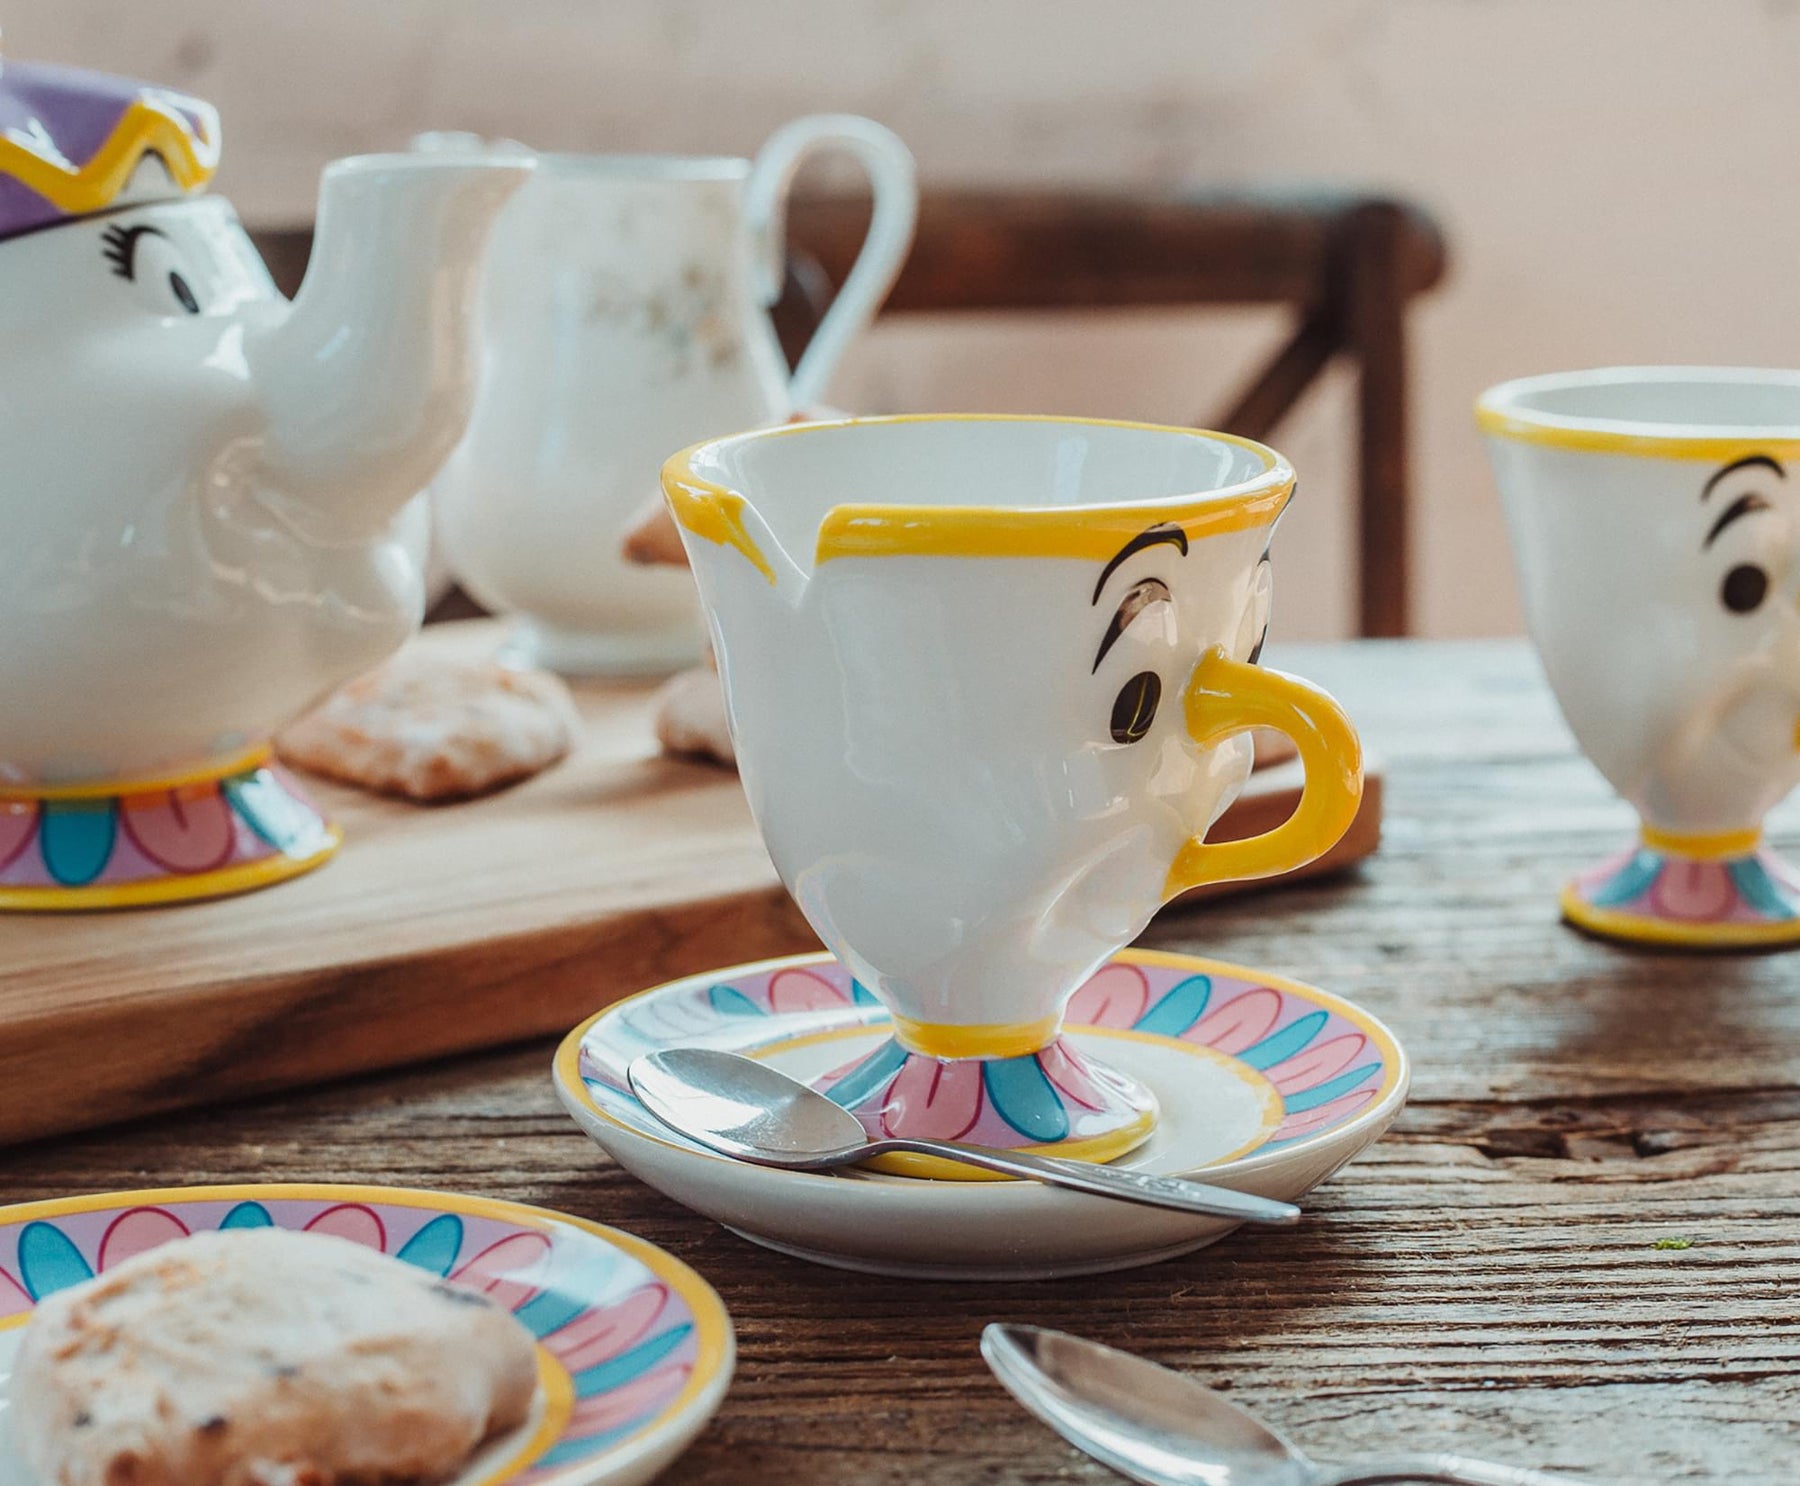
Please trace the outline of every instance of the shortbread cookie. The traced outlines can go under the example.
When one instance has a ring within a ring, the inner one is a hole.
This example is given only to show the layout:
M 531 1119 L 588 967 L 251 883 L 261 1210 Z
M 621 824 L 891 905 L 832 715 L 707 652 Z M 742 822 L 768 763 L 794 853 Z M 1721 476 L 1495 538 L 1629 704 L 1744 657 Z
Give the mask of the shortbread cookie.
M 17 1447 L 46 1486 L 383 1486 L 441 1481 L 459 1470 L 482 1442 L 525 1422 L 538 1377 L 533 1339 L 517 1320 L 482 1296 L 344 1239 L 272 1229 L 197 1234 L 131 1258 L 92 1280 L 43 1299 L 28 1323 L 12 1374 L 10 1418 Z
M 468 798 L 536 774 L 564 757 L 572 746 L 577 720 L 568 691 L 559 679 L 545 672 L 510 669 L 494 662 L 454 663 L 406 652 L 381 668 L 346 685 L 314 711 L 283 731 L 275 741 L 280 757 L 299 768 L 381 792 L 429 802 Z
M 687 566 L 688 561 L 679 530 L 665 501 L 659 496 L 640 509 L 628 526 L 621 545 L 622 554 L 630 561 L 638 564 Z
M 655 700 L 655 725 L 658 741 L 666 752 L 681 756 L 700 757 L 735 767 L 735 753 L 727 722 L 721 682 L 712 666 L 699 666 L 673 677 L 659 692 Z

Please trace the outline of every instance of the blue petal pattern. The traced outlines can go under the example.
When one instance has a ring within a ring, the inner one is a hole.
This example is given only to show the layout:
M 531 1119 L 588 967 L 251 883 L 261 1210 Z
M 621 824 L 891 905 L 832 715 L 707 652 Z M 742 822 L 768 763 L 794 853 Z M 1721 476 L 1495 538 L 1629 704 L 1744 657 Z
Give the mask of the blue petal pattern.
M 49 873 L 63 886 L 80 886 L 89 883 L 101 873 L 112 854 L 117 828 L 116 806 L 113 800 L 78 800 L 46 800 L 41 816 L 40 848 Z
M 880 1005 L 879 1001 L 860 981 L 852 979 L 851 986 L 852 1000 L 853 1004 L 869 1006 Z
M 1021 1135 L 1040 1144 L 1064 1140 L 1070 1131 L 1068 1114 L 1035 1054 L 986 1062 L 983 1066 L 983 1079 L 988 1096 L 1005 1122 Z
M 1305 1049 L 1325 1026 L 1330 1017 L 1327 1011 L 1319 1010 L 1299 1018 L 1238 1055 L 1240 1061 L 1261 1072 Z
M 263 1204 L 253 1201 L 246 1201 L 238 1204 L 230 1210 L 220 1224 L 221 1230 L 255 1229 L 273 1227 L 273 1219 Z
M 828 1091 L 828 1097 L 845 1109 L 853 1109 L 885 1087 L 904 1065 L 908 1055 L 896 1040 L 889 1039 Z
M 1759 914 L 1768 919 L 1780 921 L 1791 920 L 1796 916 L 1795 906 L 1767 870 L 1760 858 L 1752 856 L 1728 863 L 1728 872 L 1741 897 Z
M 442 1277 L 449 1274 L 462 1248 L 465 1227 L 459 1216 L 453 1213 L 442 1213 L 419 1229 L 396 1254 L 395 1258 Z
M 693 1330 L 691 1324 L 682 1324 L 645 1341 L 606 1361 L 572 1375 L 576 1397 L 586 1398 L 612 1390 L 648 1371 L 675 1350 Z
M 235 811 L 263 841 L 291 858 L 309 856 L 327 847 L 329 840 L 324 823 L 316 814 L 289 794 L 269 770 L 258 768 L 224 779 L 222 788 Z
M 1135 1030 L 1177 1039 L 1196 1023 L 1205 1012 L 1212 993 L 1212 977 L 1202 974 L 1196 974 L 1176 984 L 1141 1016 L 1134 1025 Z
M 1650 888 L 1661 870 L 1663 860 L 1658 854 L 1647 849 L 1640 848 L 1615 874 L 1610 880 L 1594 889 L 1588 900 L 1597 907 L 1615 906 L 1635 900 Z
M 1381 1063 L 1369 1063 L 1308 1089 L 1283 1096 L 1284 1112 L 1289 1115 L 1309 1110 L 1352 1091 L 1374 1074 L 1381 1071 Z
M 707 998 L 712 1007 L 722 1014 L 730 1016 L 763 1016 L 768 1014 L 752 1000 L 734 987 L 722 983 L 709 988 Z
M 22 1230 L 18 1246 L 18 1260 L 24 1287 L 34 1301 L 40 1301 L 49 1295 L 93 1278 L 93 1270 L 69 1237 L 51 1223 L 33 1221 Z

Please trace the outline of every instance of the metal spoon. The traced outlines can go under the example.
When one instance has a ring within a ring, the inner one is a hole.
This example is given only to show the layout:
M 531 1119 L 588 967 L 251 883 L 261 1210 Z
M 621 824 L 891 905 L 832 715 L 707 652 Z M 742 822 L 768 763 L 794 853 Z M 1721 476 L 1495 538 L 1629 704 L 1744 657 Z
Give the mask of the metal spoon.
M 1144 1486 L 1370 1486 L 1393 1482 L 1437 1483 L 1441 1486 L 1577 1486 L 1568 1478 L 1441 1454 L 1334 1467 L 1311 1461 L 1292 1442 L 1210 1389 L 1153 1362 L 1063 1333 L 1032 1327 L 994 1324 L 985 1328 L 980 1348 L 994 1374 L 1022 1405 L 1089 1456 Z
M 943 1141 L 903 1138 L 872 1140 L 854 1115 L 818 1092 L 766 1064 L 733 1053 L 685 1047 L 640 1056 L 627 1069 L 631 1088 L 646 1108 L 664 1124 L 713 1151 L 754 1163 L 790 1169 L 821 1170 L 853 1165 L 885 1153 L 908 1152 L 936 1156 L 994 1172 L 1150 1206 L 1256 1223 L 1291 1224 L 1300 1218 L 1300 1209 L 1287 1203 L 1191 1181 L 1105 1166 Z

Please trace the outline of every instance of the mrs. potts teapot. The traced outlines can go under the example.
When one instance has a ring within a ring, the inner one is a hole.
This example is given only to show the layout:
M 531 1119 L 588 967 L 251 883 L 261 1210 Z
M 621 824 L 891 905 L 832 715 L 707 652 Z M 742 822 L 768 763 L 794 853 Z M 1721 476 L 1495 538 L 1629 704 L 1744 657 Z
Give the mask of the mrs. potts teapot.
M 395 650 L 420 619 L 423 582 L 402 514 L 461 437 L 474 385 L 471 291 L 489 223 L 531 169 L 523 160 L 376 156 L 339 160 L 325 171 L 312 269 L 292 305 L 279 295 L 226 200 L 201 194 L 220 155 L 217 114 L 201 101 L 109 75 L 0 62 L 0 733 L 0 908 L 97 907 L 222 895 L 290 877 L 329 856 L 338 834 L 269 759 L 268 737 L 327 691 Z

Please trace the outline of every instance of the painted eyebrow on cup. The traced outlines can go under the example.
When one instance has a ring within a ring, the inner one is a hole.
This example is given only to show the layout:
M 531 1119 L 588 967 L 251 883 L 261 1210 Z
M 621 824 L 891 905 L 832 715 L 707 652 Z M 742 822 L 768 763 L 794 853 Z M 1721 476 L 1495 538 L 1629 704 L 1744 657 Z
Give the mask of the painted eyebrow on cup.
M 113 266 L 113 273 L 130 281 L 135 278 L 135 254 L 139 240 L 147 234 L 166 239 L 166 233 L 151 224 L 128 227 L 113 225 L 102 235 L 103 255 Z
M 1759 495 L 1752 492 L 1740 496 L 1726 509 L 1712 526 L 1702 544 L 1703 551 L 1710 547 L 1723 531 L 1734 522 L 1756 511 L 1772 509 L 1769 502 Z
M 1773 457 L 1759 453 L 1743 457 L 1721 468 L 1708 479 L 1701 493 L 1702 503 L 1710 498 L 1716 486 L 1728 476 L 1745 468 L 1758 467 L 1767 469 L 1783 480 L 1786 476 L 1785 469 Z
M 1095 673 L 1114 644 L 1143 611 L 1158 602 L 1173 602 L 1171 591 L 1162 579 L 1150 578 L 1140 582 L 1127 591 L 1113 615 L 1098 650 L 1090 674 Z
M 1161 544 L 1174 545 L 1185 558 L 1189 550 L 1189 543 L 1185 532 L 1178 526 L 1162 524 L 1150 527 L 1130 538 L 1102 569 L 1090 603 L 1097 604 L 1108 580 L 1120 565 L 1139 552 Z

